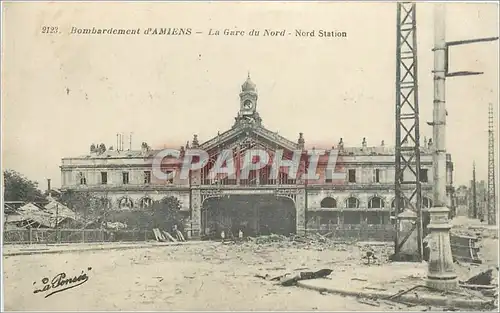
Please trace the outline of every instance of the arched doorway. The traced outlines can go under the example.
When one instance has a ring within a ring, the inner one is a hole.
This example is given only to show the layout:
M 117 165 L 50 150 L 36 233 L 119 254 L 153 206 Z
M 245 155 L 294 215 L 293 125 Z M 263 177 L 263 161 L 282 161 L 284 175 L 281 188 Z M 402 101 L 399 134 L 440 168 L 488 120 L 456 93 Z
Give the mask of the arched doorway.
M 274 234 L 289 235 L 296 232 L 296 213 L 295 204 L 293 200 L 289 198 L 272 196 L 273 195 L 232 195 L 219 198 L 209 198 L 204 201 L 202 207 L 202 214 L 201 229 L 203 237 L 213 238 L 217 238 L 222 230 L 226 231 L 227 236 L 237 236 L 239 230 L 242 230 L 245 236 L 253 236 Z

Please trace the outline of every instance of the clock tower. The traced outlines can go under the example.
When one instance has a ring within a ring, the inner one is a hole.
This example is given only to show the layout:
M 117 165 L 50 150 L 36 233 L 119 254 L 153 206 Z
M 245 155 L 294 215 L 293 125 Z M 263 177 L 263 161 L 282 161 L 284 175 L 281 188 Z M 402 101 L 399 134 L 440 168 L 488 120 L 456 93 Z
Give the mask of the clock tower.
M 241 86 L 240 99 L 240 111 L 242 115 L 252 115 L 256 110 L 256 105 L 258 97 L 256 86 L 252 81 L 249 73 L 247 79 Z
M 261 120 L 258 113 L 257 114 L 256 108 L 258 97 L 256 86 L 252 81 L 249 73 L 246 81 L 242 84 L 241 88 L 240 97 L 240 109 L 238 115 L 235 119 L 236 119 L 236 124 L 240 123 L 240 122 L 260 125 Z

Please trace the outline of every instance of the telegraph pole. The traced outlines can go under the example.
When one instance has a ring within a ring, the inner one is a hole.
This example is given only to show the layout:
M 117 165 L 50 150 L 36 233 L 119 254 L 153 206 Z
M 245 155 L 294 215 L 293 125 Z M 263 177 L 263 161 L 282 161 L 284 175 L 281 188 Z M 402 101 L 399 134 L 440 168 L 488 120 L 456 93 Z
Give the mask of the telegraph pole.
M 47 193 L 49 198 L 51 198 L 51 180 L 49 177 L 47 180 Z
M 493 107 L 492 103 L 489 104 L 488 121 L 489 144 L 488 147 L 488 184 L 487 189 L 488 193 L 487 198 L 487 203 L 488 225 L 496 225 L 497 221 L 496 212 L 496 200 L 495 177 L 495 158 L 494 151 L 495 147 L 494 140 L 494 124 Z
M 433 129 L 434 155 L 433 157 L 434 173 L 433 195 L 434 199 L 433 203 L 435 207 L 446 207 L 447 202 L 446 197 L 446 129 L 446 101 L 445 103 L 446 93 L 445 85 L 446 79 L 446 47 L 445 34 L 446 30 L 445 25 L 445 11 L 444 4 L 435 4 L 435 18 L 434 22 L 435 34 L 434 42 L 435 46 L 434 51 L 434 96 L 433 119 L 432 125 Z
M 472 202 L 473 214 L 472 218 L 478 218 L 477 201 L 476 184 L 476 175 L 475 162 L 473 162 L 473 171 L 472 190 L 472 198 L 473 204 Z
M 499 37 L 493 37 L 446 42 L 445 3 L 434 3 L 434 22 L 434 99 L 433 122 L 429 124 L 433 125 L 434 153 L 433 161 L 434 179 L 433 191 L 434 199 L 434 207 L 430 209 L 431 221 L 428 227 L 434 237 L 435 243 L 430 255 L 427 285 L 439 289 L 456 289 L 458 285 L 457 276 L 454 271 L 449 232 L 451 226 L 448 221 L 449 211 L 447 207 L 446 155 L 445 136 L 446 126 L 445 87 L 446 77 L 452 77 L 484 74 L 483 72 L 469 71 L 449 72 L 449 47 L 497 40 Z
M 57 202 L 56 205 L 56 214 L 55 223 L 56 239 L 56 243 L 57 243 L 59 238 L 58 229 L 58 222 L 59 206 Z
M 430 223 L 428 227 L 431 237 L 431 250 L 428 265 L 427 286 L 442 290 L 458 289 L 458 282 L 454 267 L 450 241 L 449 231 L 451 227 L 448 220 L 449 212 L 450 211 L 447 207 L 447 199 L 446 188 L 447 184 L 446 147 L 445 143 L 446 127 L 446 91 L 445 87 L 446 77 L 447 50 L 445 38 L 446 30 L 445 17 L 446 19 L 444 3 L 434 3 L 434 90 L 433 123 L 432 121 L 434 146 L 433 157 L 433 199 L 433 207 L 429 209 L 430 217 Z

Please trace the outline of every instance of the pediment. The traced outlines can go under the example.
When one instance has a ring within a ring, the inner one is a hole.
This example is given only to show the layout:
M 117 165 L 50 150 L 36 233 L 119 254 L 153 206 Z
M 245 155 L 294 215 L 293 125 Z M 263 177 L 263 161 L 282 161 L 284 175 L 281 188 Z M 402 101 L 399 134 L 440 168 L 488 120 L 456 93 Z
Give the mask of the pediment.
M 298 145 L 282 136 L 261 126 L 254 126 L 252 127 L 235 127 L 207 141 L 200 145 L 199 149 L 206 151 L 211 155 L 212 150 L 215 154 L 220 149 L 231 149 L 239 145 L 250 141 L 259 146 L 273 151 L 277 149 L 281 149 L 289 151 L 298 150 Z

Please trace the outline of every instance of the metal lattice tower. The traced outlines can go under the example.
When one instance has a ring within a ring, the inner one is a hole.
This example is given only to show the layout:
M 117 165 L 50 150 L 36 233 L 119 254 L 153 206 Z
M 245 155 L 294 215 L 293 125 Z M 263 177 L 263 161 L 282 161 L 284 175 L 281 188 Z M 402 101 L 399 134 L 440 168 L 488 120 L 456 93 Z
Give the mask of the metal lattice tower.
M 496 201 L 495 178 L 495 160 L 494 151 L 495 147 L 494 140 L 494 124 L 493 107 L 492 103 L 489 104 L 488 121 L 488 136 L 489 134 L 488 142 L 489 140 L 488 147 L 488 196 L 487 200 L 488 210 L 487 212 L 488 216 L 488 225 L 496 225 Z
M 400 242 L 399 226 L 397 221 L 395 254 L 399 253 L 403 245 L 416 228 L 418 232 L 418 252 L 422 258 L 422 226 L 420 168 L 420 145 L 419 120 L 417 62 L 416 4 L 409 2 L 397 2 L 397 49 L 396 56 L 397 60 L 396 69 L 396 133 L 395 170 L 395 199 L 394 212 L 396 216 L 406 208 L 413 210 L 417 215 L 417 222 L 413 230 Z

